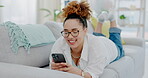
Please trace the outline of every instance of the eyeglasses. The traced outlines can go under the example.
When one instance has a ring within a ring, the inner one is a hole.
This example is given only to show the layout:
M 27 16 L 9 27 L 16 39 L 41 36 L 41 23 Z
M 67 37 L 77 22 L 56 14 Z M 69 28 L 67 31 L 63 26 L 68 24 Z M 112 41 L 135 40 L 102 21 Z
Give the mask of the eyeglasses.
M 71 32 L 63 31 L 61 33 L 64 38 L 67 38 L 69 35 L 70 33 L 73 37 L 77 37 L 78 36 L 80 31 L 78 30 L 72 30 Z

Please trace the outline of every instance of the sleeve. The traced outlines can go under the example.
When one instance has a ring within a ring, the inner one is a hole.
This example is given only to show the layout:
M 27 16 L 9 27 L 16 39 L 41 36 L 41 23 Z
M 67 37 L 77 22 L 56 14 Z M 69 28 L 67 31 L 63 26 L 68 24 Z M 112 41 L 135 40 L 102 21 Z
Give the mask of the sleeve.
M 89 45 L 90 49 L 88 59 L 89 57 L 89 59 L 87 67 L 84 69 L 84 71 L 89 73 L 92 77 L 93 78 L 99 78 L 102 73 L 103 73 L 104 69 L 109 63 L 109 57 L 107 48 L 104 43 L 100 40 L 101 41 L 95 41 L 91 42 L 91 48 Z
M 106 58 L 103 58 L 99 60 L 97 61 L 99 62 L 91 64 L 84 69 L 84 71 L 89 73 L 92 77 L 93 78 L 99 78 L 100 76 L 103 72 L 105 67 L 106 67 L 107 63 L 106 62 Z
M 51 50 L 51 52 L 49 56 L 49 68 L 51 68 L 52 56 L 50 56 L 54 53 L 57 53 L 60 52 L 58 53 L 62 52 L 60 46 L 61 48 L 62 44 L 61 41 L 62 43 L 62 38 L 60 37 L 54 44 Z

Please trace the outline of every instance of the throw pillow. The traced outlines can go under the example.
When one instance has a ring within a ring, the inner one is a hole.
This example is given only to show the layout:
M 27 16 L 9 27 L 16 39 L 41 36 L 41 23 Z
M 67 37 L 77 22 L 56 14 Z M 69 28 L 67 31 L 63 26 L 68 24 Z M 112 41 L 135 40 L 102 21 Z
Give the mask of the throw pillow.
M 17 54 L 13 53 L 11 47 L 10 39 L 8 33 L 8 29 L 7 31 L 6 27 L 2 26 L 0 26 L 0 61 L 1 61 L 14 64 L 18 64 L 30 66 L 37 67 L 39 67 L 49 64 L 49 57 L 51 49 L 53 45 L 53 44 L 46 45 L 41 47 L 31 47 L 30 49 L 30 53 L 29 55 L 23 47 L 20 47 Z
M 49 21 L 44 24 L 45 25 L 52 31 L 52 32 L 56 39 L 57 39 L 61 36 L 61 32 L 63 29 L 63 23 L 58 23 L 53 21 Z
M 49 28 L 48 30 L 48 27 L 44 25 L 35 24 L 19 25 L 9 21 L 7 22 L 6 22 L 3 24 L 8 30 L 10 38 L 11 44 L 11 45 L 13 52 L 17 53 L 19 48 L 19 47 L 23 46 L 28 52 L 30 51 L 30 47 L 35 47 L 47 45 L 52 43 L 55 42 L 55 38 L 50 30 Z

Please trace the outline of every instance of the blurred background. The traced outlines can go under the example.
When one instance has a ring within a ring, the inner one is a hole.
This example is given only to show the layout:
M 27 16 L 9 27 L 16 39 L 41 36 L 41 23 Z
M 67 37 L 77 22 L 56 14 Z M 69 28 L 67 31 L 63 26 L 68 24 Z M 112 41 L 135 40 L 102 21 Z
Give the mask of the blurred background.
M 73 0 L 0 0 L 0 23 L 4 22 L 5 21 L 12 21 L 16 23 L 25 24 L 34 24 L 39 23 L 37 24 L 42 24 L 50 20 L 53 21 L 62 22 L 63 19 L 62 18 L 60 15 L 62 8 L 70 1 L 75 1 Z M 93 12 L 93 16 L 95 17 L 103 10 L 114 9 L 115 12 L 118 25 L 121 27 L 124 33 L 122 33 L 122 36 L 129 37 L 137 37 L 144 38 L 147 42 L 148 40 L 148 22 L 146 22 L 148 19 L 148 6 L 146 6 L 148 3 L 146 0 L 76 0 L 79 1 L 88 1 Z M 125 17 L 125 19 L 121 18 L 124 17 Z
M 123 30 L 122 34 L 122 37 L 137 37 L 145 39 L 146 43 L 146 61 L 148 57 L 147 51 L 148 50 L 147 46 L 148 48 L 148 1 L 144 0 L 75 0 L 77 1 L 87 1 L 90 5 L 91 8 L 93 12 L 92 15 L 93 17 L 97 17 L 100 12 L 104 10 L 112 10 L 114 11 L 118 26 Z M 52 21 L 61 22 L 63 21 L 63 19 L 60 15 L 63 7 L 69 2 L 74 0 L 0 0 L 0 23 L 2 23 L 6 21 L 12 21 L 16 23 L 23 24 L 43 24 L 48 21 Z M 144 78 L 148 78 L 147 74 L 148 72 L 147 67 L 145 67 L 146 74 L 145 72 Z M 146 66 L 148 65 L 148 63 L 147 62 L 145 66 Z

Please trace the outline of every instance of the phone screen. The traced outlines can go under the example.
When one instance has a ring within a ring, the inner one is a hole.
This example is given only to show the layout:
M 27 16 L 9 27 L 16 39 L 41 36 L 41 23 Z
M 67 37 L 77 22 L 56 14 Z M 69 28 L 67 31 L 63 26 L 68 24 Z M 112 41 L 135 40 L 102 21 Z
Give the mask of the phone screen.
M 52 53 L 52 57 L 55 63 L 63 63 L 61 62 L 66 63 L 66 61 L 63 54 L 54 53 L 53 55 Z

